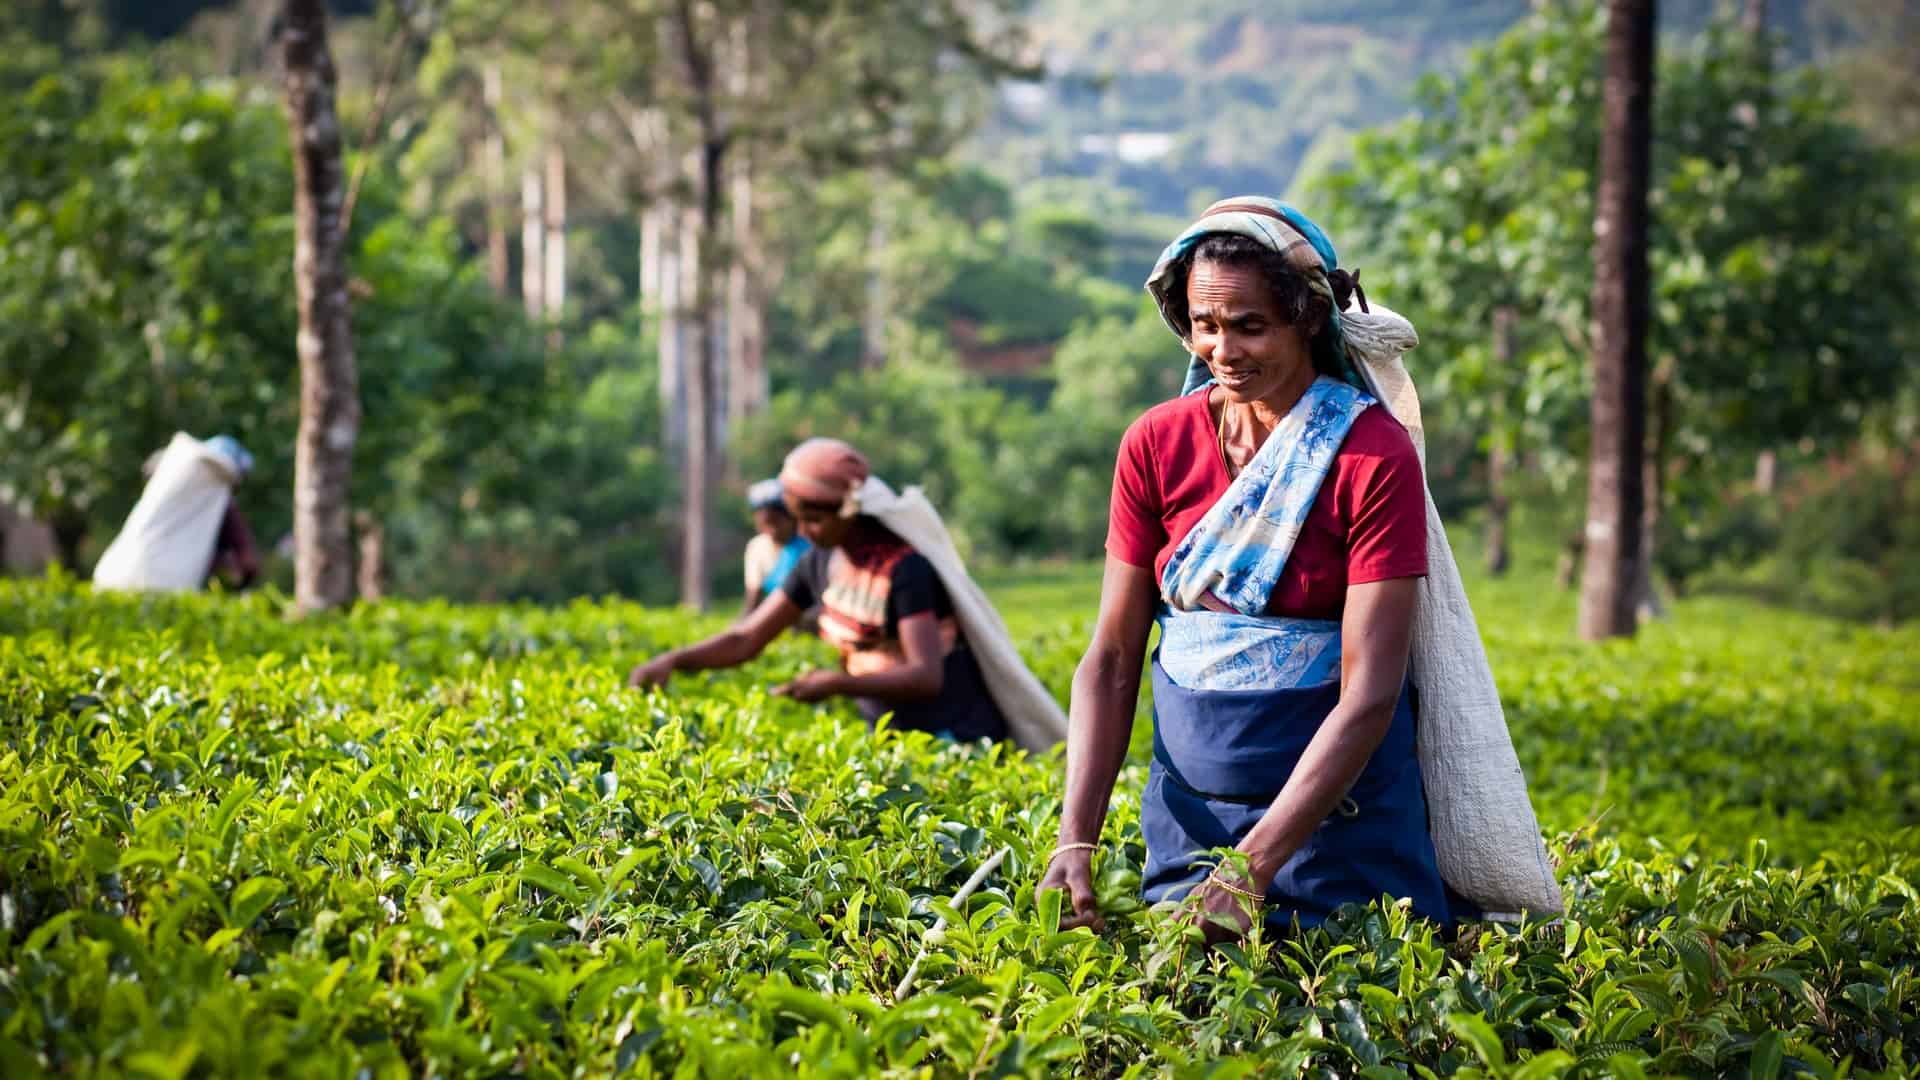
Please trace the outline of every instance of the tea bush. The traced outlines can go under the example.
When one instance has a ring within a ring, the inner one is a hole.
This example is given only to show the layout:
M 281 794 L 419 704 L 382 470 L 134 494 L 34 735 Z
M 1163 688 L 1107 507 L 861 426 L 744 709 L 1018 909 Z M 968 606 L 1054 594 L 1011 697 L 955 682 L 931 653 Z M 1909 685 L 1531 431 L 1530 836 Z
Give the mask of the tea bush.
M 1036 904 L 1031 890 L 1053 841 L 1060 763 L 863 727 L 846 707 L 816 710 L 766 696 L 762 687 L 828 655 L 796 638 L 740 672 L 678 681 L 669 697 L 623 691 L 619 676 L 640 655 L 718 624 L 607 601 L 554 610 L 398 604 L 291 622 L 279 597 L 118 598 L 63 583 L 0 585 L 0 1073 L 97 1075 L 981 1075 L 1909 1075 L 1920 1043 L 1920 795 L 1915 632 L 1871 632 L 1731 603 L 1690 603 L 1635 642 L 1595 649 L 1567 641 L 1568 601 L 1525 581 L 1475 589 L 1518 742 L 1570 904 L 1566 920 L 1517 928 L 1470 926 L 1452 940 L 1391 904 L 1352 910 L 1328 928 L 1209 951 L 1134 898 L 1143 854 L 1136 823 L 1144 722 L 1096 865 L 1109 931 L 1056 933 L 1057 898 Z M 1097 576 L 1076 568 L 994 590 L 1037 670 L 1062 695 L 1086 633 Z M 952 921 L 905 1001 L 892 997 L 927 928 L 943 913 Z M 960 912 L 947 900 L 977 864 L 1004 845 L 1014 854 Z

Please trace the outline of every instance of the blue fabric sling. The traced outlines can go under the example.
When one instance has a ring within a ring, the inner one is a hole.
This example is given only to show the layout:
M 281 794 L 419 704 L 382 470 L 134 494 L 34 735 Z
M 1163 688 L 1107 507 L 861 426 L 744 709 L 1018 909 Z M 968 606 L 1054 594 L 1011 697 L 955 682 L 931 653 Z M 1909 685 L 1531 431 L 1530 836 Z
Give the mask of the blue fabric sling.
M 811 550 L 811 544 L 803 537 L 796 535 L 781 548 L 778 558 L 769 571 L 762 587 L 765 595 L 770 595 L 780 589 L 788 576 L 806 553 Z

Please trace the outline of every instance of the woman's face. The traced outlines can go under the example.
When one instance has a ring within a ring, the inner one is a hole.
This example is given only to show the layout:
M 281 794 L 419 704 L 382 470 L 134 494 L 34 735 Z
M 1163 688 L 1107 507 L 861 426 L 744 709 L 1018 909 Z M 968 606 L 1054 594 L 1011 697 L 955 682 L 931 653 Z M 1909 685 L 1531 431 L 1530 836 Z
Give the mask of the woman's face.
M 1202 261 L 1193 266 L 1187 286 L 1191 349 L 1205 364 L 1230 400 L 1243 403 L 1270 398 L 1290 387 L 1311 381 L 1313 370 L 1310 340 L 1305 328 L 1284 322 L 1263 274 L 1258 269 Z
M 821 504 L 802 502 L 789 495 L 786 499 L 786 504 L 794 519 L 798 533 L 813 546 L 824 549 L 837 548 L 844 541 L 853 519 L 840 516 L 839 507 L 829 507 Z
M 768 536 L 777 543 L 784 545 L 792 539 L 795 533 L 795 520 L 786 510 L 774 507 L 768 507 L 754 511 L 756 531 Z

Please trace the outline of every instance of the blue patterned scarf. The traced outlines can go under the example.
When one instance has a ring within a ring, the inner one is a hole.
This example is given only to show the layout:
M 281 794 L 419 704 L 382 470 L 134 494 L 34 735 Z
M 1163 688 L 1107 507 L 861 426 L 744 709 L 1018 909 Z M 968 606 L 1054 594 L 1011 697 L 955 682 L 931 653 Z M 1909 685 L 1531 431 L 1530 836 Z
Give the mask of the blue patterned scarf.
M 1349 384 L 1320 375 L 1288 413 L 1225 493 L 1177 546 L 1162 575 L 1160 664 L 1177 685 L 1191 690 L 1281 689 L 1324 685 L 1339 678 L 1339 621 L 1266 617 L 1264 611 L 1310 511 L 1356 417 L 1375 400 Z M 1232 610 L 1219 612 L 1203 605 L 1208 594 Z

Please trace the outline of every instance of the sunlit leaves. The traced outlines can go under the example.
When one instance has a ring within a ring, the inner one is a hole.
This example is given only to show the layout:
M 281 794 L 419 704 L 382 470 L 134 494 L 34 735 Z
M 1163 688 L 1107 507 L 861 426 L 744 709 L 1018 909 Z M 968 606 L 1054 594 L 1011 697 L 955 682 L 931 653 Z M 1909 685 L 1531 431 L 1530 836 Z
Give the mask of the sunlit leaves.
M 843 708 L 816 711 L 765 695 L 764 684 L 820 653 L 794 638 L 738 673 L 679 679 L 671 697 L 641 697 L 618 687 L 625 661 L 704 628 L 679 615 L 605 603 L 554 611 L 396 604 L 290 623 L 274 597 L 100 598 L 66 584 L 0 584 L 0 1055 L 35 1070 L 151 1074 L 588 1075 L 983 1074 L 1454 1075 L 1903 1074 L 1920 1033 L 1920 913 L 1912 789 L 1864 770 L 1911 758 L 1913 689 L 1891 685 L 1912 634 L 1835 636 L 1831 626 L 1742 607 L 1685 609 L 1686 626 L 1601 655 L 1530 637 L 1530 596 L 1479 596 L 1525 764 L 1553 840 L 1571 911 L 1561 924 L 1468 928 L 1454 941 L 1397 905 L 1372 905 L 1298 937 L 1261 931 L 1236 947 L 1207 952 L 1189 929 L 1139 905 L 1138 763 L 1126 767 L 1095 869 L 1109 933 L 1057 932 L 1060 898 L 1030 892 L 1053 841 L 1060 765 L 891 732 L 874 737 Z M 998 595 L 1022 642 L 1047 642 L 1035 663 L 1060 690 L 1078 634 L 1043 633 L 1089 600 L 1048 580 Z M 949 907 L 958 883 L 1001 845 L 1014 854 L 968 903 Z M 905 1001 L 892 991 L 939 916 L 950 922 Z

